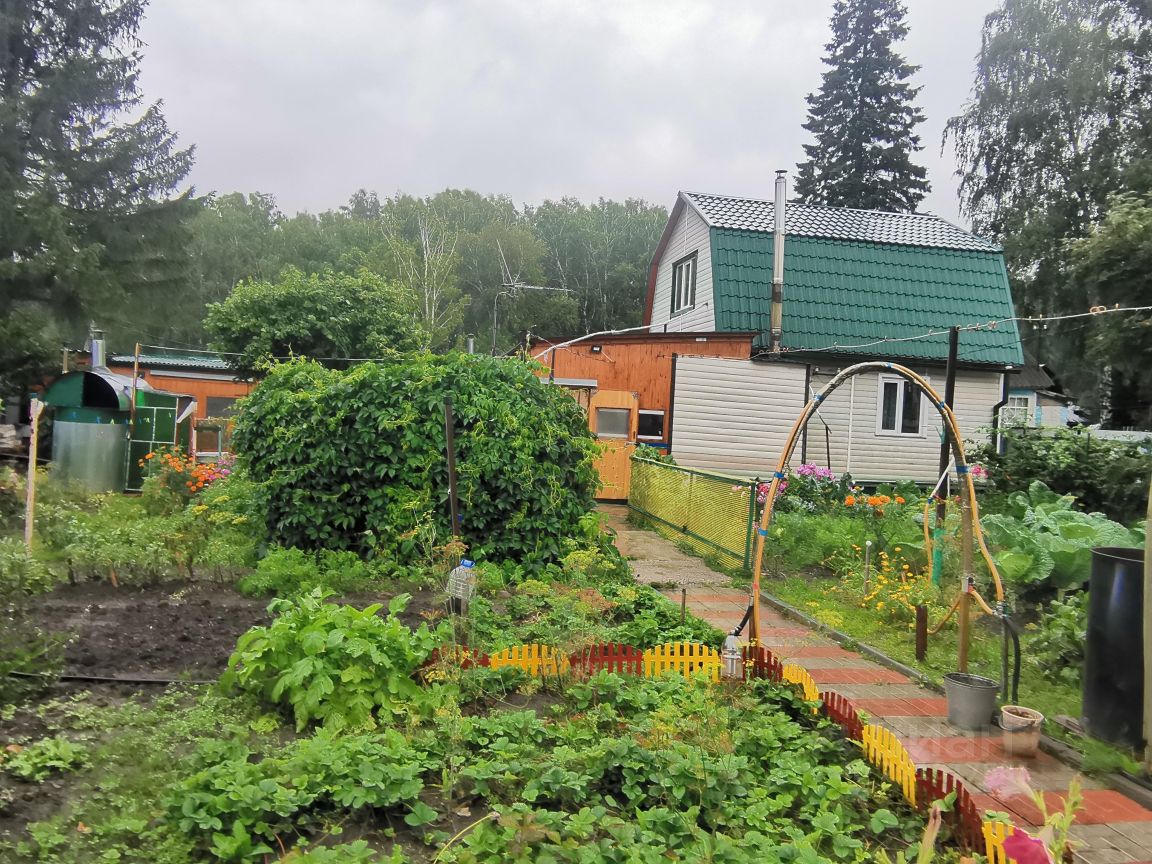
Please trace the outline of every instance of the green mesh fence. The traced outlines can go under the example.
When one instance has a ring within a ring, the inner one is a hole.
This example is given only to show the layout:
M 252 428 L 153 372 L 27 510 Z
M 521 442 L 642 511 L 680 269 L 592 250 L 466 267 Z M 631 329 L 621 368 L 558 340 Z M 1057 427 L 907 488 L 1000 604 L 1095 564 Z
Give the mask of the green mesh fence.
M 685 544 L 704 557 L 716 557 L 725 567 L 749 569 L 754 532 L 756 481 L 722 476 L 638 458 L 633 458 L 629 502 L 630 508 L 655 523 L 658 530 L 675 540 Z

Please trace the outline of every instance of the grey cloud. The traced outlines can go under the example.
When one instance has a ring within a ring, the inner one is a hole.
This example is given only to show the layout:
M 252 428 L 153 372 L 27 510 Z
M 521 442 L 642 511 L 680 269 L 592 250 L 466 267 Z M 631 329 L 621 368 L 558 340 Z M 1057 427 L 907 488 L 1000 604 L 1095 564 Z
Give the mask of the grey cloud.
M 427 195 L 450 185 L 510 195 L 519 203 L 570 194 L 586 199 L 638 197 L 669 205 L 678 189 L 769 196 L 774 168 L 792 169 L 803 155 L 805 95 L 819 85 L 830 3 L 673 0 L 491 0 L 487 2 L 334 0 L 323 4 L 301 0 L 153 0 L 144 28 L 143 85 L 148 98 L 163 98 L 170 125 L 199 150 L 192 181 L 200 191 L 273 191 L 285 210 L 334 208 L 358 187 Z M 924 207 L 957 218 L 953 157 L 938 154 L 942 126 L 959 108 L 969 88 L 981 21 L 995 0 L 958 4 L 912 0 L 906 55 L 921 66 L 924 153 L 934 190 Z

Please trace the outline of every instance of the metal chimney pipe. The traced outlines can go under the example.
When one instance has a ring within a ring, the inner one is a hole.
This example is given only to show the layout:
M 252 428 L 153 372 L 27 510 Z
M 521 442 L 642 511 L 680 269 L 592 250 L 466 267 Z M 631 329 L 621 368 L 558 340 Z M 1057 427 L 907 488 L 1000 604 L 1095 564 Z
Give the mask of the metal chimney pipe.
M 469 333 L 466 337 L 466 353 L 471 354 L 475 354 L 475 338 L 474 334 Z
M 782 314 L 783 292 L 785 225 L 786 207 L 786 170 L 778 170 L 776 174 L 775 189 L 774 216 L 773 274 L 770 313 L 770 334 L 769 349 L 771 353 L 780 353 L 782 338 Z
M 90 331 L 90 343 L 91 365 L 93 369 L 106 367 L 106 351 L 103 331 L 98 329 L 92 328 Z

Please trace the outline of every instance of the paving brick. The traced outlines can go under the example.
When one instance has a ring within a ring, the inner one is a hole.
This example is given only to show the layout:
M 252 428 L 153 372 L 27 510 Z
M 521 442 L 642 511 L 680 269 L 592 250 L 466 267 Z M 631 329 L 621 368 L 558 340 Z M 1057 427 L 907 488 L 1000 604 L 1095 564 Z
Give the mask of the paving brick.
M 903 743 L 914 762 L 970 763 L 989 763 L 989 767 L 1000 764 L 1021 765 L 1028 767 L 1056 764 L 1054 758 L 1041 752 L 1029 760 L 1011 759 L 1004 753 L 1001 739 L 997 736 L 971 737 L 957 735 L 948 737 L 923 737 L 906 739 Z
M 917 698 L 877 698 L 858 700 L 854 703 L 858 710 L 863 710 L 880 717 L 901 716 L 917 717 L 946 716 L 947 712 L 947 706 L 946 699 L 935 697 Z
M 895 671 L 873 665 L 869 668 L 849 668 L 811 669 L 810 672 L 814 681 L 819 684 L 853 683 L 870 685 L 890 683 L 897 684 L 903 684 L 910 683 L 908 678 Z
M 834 644 L 821 645 L 811 644 L 785 647 L 775 653 L 784 658 L 858 658 L 858 655 Z
M 1125 822 L 1152 822 L 1152 812 L 1114 790 L 1108 789 L 1084 790 L 1082 805 L 1076 816 L 1076 823 L 1083 825 L 1099 825 L 1112 827 Z M 1026 796 L 1018 795 L 997 798 L 1004 806 L 1034 824 L 1039 824 L 1043 816 L 1032 800 Z M 1043 793 L 1048 810 L 1052 812 L 1063 807 L 1066 793 L 1048 791 Z

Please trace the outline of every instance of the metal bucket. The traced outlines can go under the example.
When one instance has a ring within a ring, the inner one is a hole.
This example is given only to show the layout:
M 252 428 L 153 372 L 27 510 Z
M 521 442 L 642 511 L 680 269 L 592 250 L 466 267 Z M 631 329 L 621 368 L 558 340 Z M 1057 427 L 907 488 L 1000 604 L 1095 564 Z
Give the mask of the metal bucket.
M 947 698 L 947 718 L 949 723 L 959 728 L 969 730 L 980 730 L 990 726 L 996 705 L 996 700 L 1000 687 L 999 682 L 980 676 L 956 672 L 944 675 L 944 686 Z

